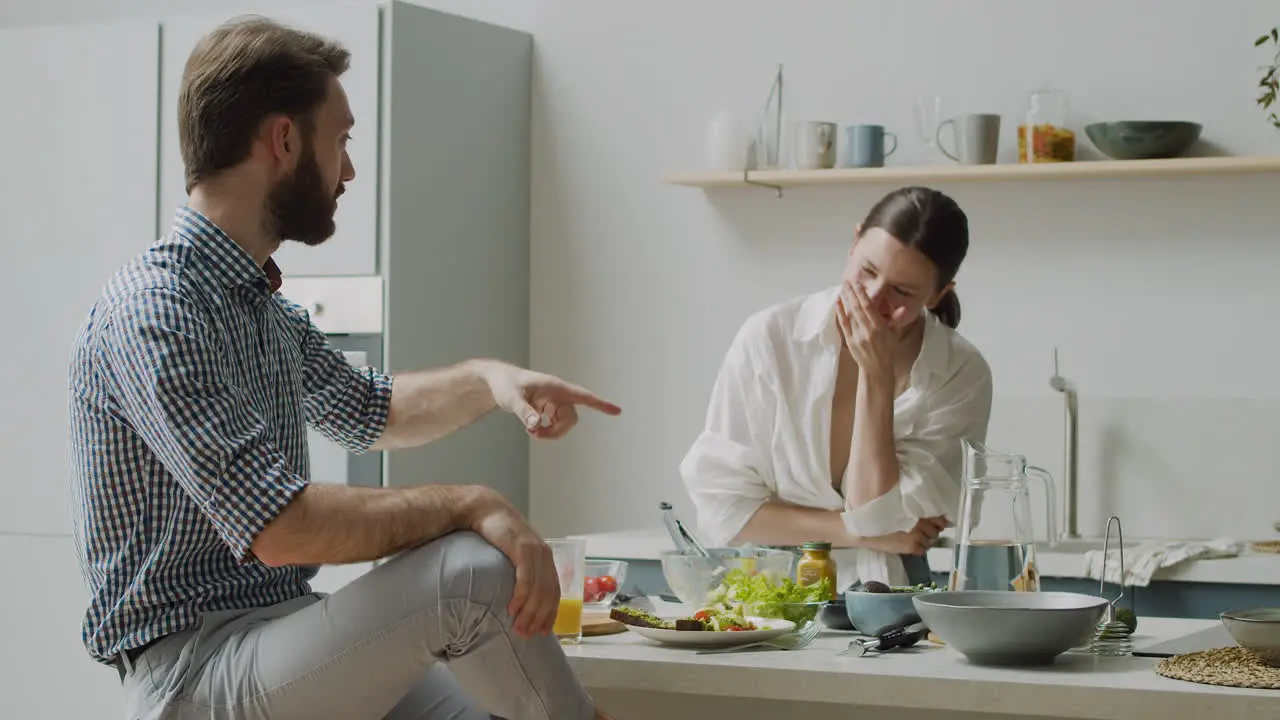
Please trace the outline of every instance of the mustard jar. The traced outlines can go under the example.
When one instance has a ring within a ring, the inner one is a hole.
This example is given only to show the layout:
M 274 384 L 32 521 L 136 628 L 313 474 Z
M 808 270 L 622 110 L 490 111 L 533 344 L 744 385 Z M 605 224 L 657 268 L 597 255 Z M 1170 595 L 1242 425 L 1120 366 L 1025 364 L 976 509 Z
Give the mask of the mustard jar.
M 802 545 L 803 553 L 797 564 L 796 573 L 797 584 L 804 586 L 813 585 L 821 582 L 825 578 L 829 580 L 830 594 L 830 600 L 836 600 L 837 569 L 835 561 L 831 556 L 832 545 L 828 542 L 807 542 Z

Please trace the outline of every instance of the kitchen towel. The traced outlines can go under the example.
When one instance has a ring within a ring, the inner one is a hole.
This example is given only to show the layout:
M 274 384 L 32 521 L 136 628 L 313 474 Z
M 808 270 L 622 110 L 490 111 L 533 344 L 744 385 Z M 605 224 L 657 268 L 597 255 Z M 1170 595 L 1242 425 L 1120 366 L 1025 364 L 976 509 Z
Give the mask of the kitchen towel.
M 1124 554 L 1125 566 L 1125 586 L 1143 587 L 1149 585 L 1155 573 L 1161 569 L 1171 567 L 1184 561 L 1234 557 L 1240 554 L 1242 546 L 1234 540 L 1223 538 L 1198 541 L 1150 541 L 1131 549 L 1126 547 Z M 1102 576 L 1104 561 L 1102 550 L 1091 550 L 1084 554 L 1084 571 L 1087 578 L 1097 580 Z M 1120 583 L 1120 554 L 1117 549 L 1111 549 L 1105 561 L 1107 583 Z

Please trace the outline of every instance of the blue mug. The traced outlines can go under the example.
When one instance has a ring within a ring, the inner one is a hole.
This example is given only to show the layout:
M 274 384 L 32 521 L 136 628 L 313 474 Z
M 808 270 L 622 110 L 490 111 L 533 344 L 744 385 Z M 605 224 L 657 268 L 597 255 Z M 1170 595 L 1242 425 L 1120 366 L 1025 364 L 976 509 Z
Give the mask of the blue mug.
M 898 142 L 897 134 L 887 131 L 883 125 L 857 124 L 846 127 L 847 141 L 846 159 L 849 167 L 883 167 L 885 159 L 896 150 Z M 886 150 L 885 143 L 886 136 L 891 139 L 891 144 Z

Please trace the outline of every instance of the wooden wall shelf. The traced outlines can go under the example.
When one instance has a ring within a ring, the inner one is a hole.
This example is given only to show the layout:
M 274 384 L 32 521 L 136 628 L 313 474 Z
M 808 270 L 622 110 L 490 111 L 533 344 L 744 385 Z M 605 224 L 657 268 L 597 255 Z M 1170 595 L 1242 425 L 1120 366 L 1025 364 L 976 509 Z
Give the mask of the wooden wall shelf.
M 824 170 L 781 170 L 730 172 L 692 173 L 664 177 L 665 184 L 708 189 L 762 186 L 777 188 L 866 184 L 895 184 L 937 181 L 1011 181 L 1167 177 L 1213 174 L 1234 174 L 1280 172 L 1280 156 L 1237 157 L 1233 156 L 1119 161 L 1080 161 L 1063 163 L 921 166 L 906 166 L 875 168 L 840 168 Z

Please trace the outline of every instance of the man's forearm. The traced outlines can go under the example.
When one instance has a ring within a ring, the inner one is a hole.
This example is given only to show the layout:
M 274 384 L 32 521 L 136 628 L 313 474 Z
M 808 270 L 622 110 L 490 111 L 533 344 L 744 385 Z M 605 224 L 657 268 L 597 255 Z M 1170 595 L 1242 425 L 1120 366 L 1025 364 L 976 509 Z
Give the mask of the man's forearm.
M 477 420 L 495 407 L 495 401 L 485 374 L 493 363 L 483 360 L 470 360 L 445 368 L 399 373 L 394 376 L 391 404 L 386 427 L 373 449 L 384 450 L 418 446 L 439 439 Z
M 487 489 L 475 486 L 426 485 L 409 488 L 381 489 L 322 484 L 312 484 L 303 489 L 254 540 L 251 549 L 259 560 L 270 566 L 339 564 L 377 560 L 466 527 L 487 499 Z
M 891 490 L 899 480 L 900 469 L 897 461 L 896 444 L 893 432 L 893 408 L 894 398 L 892 384 L 870 382 L 864 375 L 860 377 L 855 403 L 855 420 L 849 459 L 849 482 L 846 487 L 846 504 L 851 510 L 860 507 Z

